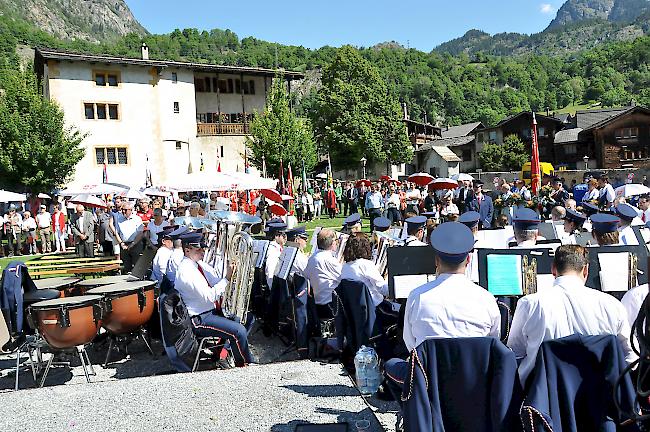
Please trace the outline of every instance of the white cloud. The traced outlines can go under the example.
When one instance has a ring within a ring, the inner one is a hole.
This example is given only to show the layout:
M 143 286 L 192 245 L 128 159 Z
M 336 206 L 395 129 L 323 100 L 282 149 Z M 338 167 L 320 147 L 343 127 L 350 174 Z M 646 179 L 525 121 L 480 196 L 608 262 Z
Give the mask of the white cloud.
M 551 14 L 555 12 L 555 9 L 553 5 L 546 3 L 544 3 L 540 5 L 540 12 L 544 14 Z

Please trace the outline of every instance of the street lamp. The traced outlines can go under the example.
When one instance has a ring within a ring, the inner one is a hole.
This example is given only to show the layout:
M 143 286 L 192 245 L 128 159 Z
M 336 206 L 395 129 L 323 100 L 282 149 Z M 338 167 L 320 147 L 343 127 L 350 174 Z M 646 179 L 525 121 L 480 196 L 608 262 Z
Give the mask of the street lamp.
M 585 170 L 588 170 L 588 165 L 589 157 L 585 155 L 583 158 L 583 159 L 585 166 Z
M 364 155 L 364 157 L 361 158 L 360 162 L 362 163 L 363 171 L 363 177 L 365 180 L 366 176 L 366 164 L 367 160 Z

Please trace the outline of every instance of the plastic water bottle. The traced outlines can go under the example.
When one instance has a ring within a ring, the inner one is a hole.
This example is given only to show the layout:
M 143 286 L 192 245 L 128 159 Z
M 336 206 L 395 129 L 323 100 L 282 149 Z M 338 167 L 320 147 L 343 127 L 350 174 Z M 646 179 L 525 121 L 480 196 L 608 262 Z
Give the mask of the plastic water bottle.
M 373 394 L 378 390 L 381 380 L 378 355 L 372 347 L 361 346 L 361 347 L 356 354 L 354 360 L 356 372 L 356 380 L 359 391 L 363 394 Z

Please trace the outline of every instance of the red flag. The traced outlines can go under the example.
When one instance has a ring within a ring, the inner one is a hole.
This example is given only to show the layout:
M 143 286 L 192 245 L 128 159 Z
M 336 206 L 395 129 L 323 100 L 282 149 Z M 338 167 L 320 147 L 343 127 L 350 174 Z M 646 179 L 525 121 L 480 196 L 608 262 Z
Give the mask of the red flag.
M 540 170 L 539 151 L 538 146 L 537 123 L 534 111 L 533 113 L 532 136 L 532 149 L 531 172 L 531 189 L 533 194 L 537 195 L 540 188 L 541 183 Z
M 218 161 L 217 172 L 221 172 L 221 167 L 220 160 Z
M 293 196 L 293 178 L 291 166 L 289 163 L 288 167 L 288 171 L 287 184 L 288 194 Z

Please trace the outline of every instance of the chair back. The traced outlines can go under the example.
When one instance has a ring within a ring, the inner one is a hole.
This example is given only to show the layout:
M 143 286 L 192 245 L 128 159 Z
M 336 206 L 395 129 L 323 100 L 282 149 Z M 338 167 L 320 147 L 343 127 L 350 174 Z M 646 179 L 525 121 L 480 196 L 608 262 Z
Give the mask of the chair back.
M 520 404 L 520 392 L 518 388 L 517 365 L 514 354 L 497 339 L 490 337 L 476 338 L 442 338 L 426 340 L 411 352 L 407 376 L 404 382 L 402 396 L 405 431 L 442 431 L 449 430 L 481 432 L 514 431 L 522 430 L 517 414 Z
M 367 287 L 363 282 L 344 279 L 334 291 L 333 299 L 334 305 L 336 331 L 340 349 L 347 347 L 354 354 L 362 345 L 371 346 L 370 339 L 374 333 L 376 314 L 374 303 Z
M 194 358 L 194 355 L 198 349 L 198 344 L 197 339 L 193 332 L 191 321 L 185 305 L 179 293 L 172 287 L 167 286 L 158 299 L 161 333 L 163 345 L 168 358 L 172 366 L 179 372 L 191 372 Z

